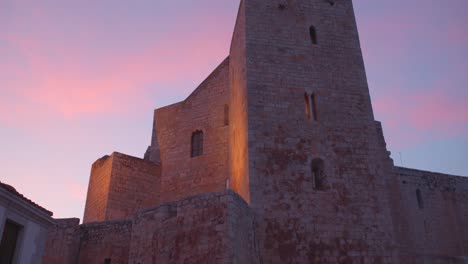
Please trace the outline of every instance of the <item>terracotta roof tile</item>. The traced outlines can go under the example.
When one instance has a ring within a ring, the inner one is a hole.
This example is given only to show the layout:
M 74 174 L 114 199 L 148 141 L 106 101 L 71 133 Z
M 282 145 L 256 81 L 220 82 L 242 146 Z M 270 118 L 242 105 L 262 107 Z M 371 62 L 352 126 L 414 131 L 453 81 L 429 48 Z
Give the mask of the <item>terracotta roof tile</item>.
M 42 207 L 31 200 L 27 198 L 16 190 L 13 186 L 3 183 L 0 180 L 0 188 L 2 188 L 14 195 L 25 201 L 44 212 L 50 216 L 54 215 L 53 214 L 52 212 Z

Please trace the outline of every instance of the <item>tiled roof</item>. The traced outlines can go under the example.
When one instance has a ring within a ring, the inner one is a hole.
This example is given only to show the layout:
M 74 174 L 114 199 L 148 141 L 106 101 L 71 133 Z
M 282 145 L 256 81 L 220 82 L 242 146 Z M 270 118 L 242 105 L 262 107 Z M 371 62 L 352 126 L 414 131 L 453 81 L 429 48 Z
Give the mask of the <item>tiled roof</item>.
M 31 200 L 27 198 L 16 190 L 15 188 L 10 185 L 3 183 L 0 180 L 0 188 L 2 188 L 14 195 L 27 202 L 37 208 L 44 212 L 50 216 L 54 215 L 53 214 L 52 212 L 42 207 Z

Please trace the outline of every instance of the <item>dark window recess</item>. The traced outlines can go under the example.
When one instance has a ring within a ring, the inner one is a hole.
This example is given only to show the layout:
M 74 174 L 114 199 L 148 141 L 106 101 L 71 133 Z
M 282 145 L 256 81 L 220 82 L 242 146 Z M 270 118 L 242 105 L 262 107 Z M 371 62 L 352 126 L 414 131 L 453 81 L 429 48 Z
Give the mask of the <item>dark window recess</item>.
M 309 97 L 307 93 L 304 94 L 305 99 L 306 115 L 308 120 L 312 119 L 311 118 L 311 109 L 310 104 Z
M 416 191 L 416 196 L 419 209 L 423 209 L 424 208 L 424 204 L 421 192 L 418 188 Z
M 310 36 L 312 43 L 312 44 L 316 45 L 318 43 L 317 40 L 317 34 L 316 30 L 314 26 L 311 26 L 309 29 Z
M 192 134 L 191 145 L 191 157 L 195 157 L 200 156 L 203 154 L 203 132 L 201 131 L 196 131 Z
M 229 106 L 230 105 L 226 104 L 224 106 L 224 124 L 225 126 L 229 125 Z
M 425 219 L 424 222 L 424 228 L 426 233 L 430 233 L 430 227 L 427 221 Z
M 111 259 L 110 258 L 106 258 L 104 261 L 104 264 L 111 264 Z
M 316 102 L 316 97 L 314 92 L 311 96 L 312 110 L 314 121 L 317 121 L 318 119 L 317 109 Z
M 2 239 L 0 245 L 0 263 L 3 264 L 3 263 L 8 264 L 13 263 L 15 252 L 19 235 L 22 227 L 14 222 L 7 220 L 5 224 Z
M 322 159 L 317 158 L 317 159 L 312 160 L 311 166 L 313 181 L 313 188 L 317 190 L 325 190 L 326 186 L 326 176 L 324 172 L 324 163 Z

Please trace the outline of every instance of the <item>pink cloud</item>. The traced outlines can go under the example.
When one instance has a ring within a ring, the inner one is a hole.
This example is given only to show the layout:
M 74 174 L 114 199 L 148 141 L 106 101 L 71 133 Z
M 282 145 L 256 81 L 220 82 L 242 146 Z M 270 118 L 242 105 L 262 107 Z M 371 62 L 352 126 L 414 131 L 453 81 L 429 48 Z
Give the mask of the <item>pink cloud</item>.
M 433 90 L 426 94 L 413 95 L 413 99 L 417 102 L 418 105 L 411 114 L 411 119 L 414 123 L 415 127 L 419 129 L 429 129 L 437 125 L 437 129 L 443 130 L 446 133 L 455 131 L 448 131 L 445 129 L 451 129 L 453 125 L 464 124 L 468 123 L 468 112 L 465 104 L 466 103 L 445 93 L 441 90 Z
M 86 199 L 87 191 L 87 186 L 79 183 L 77 182 L 68 182 L 66 188 L 68 192 L 71 196 L 72 198 L 80 202 L 84 203 Z
M 416 91 L 397 89 L 384 89 L 389 92 L 374 99 L 374 106 L 377 116 L 383 123 L 387 141 L 392 147 L 399 148 L 404 148 L 414 146 L 425 142 L 429 140 L 434 140 L 468 134 L 468 112 L 465 105 L 466 96 L 457 97 L 443 89 L 434 89 L 423 91 Z
M 445 39 L 452 43 L 454 43 L 462 45 L 468 45 L 468 33 L 464 24 L 461 25 L 457 24 L 452 24 L 446 29 L 445 33 L 446 37 Z
M 148 43 L 144 49 L 134 52 L 116 54 L 110 53 L 94 58 L 94 65 L 87 65 L 88 61 L 84 59 L 88 56 L 87 51 L 79 49 L 86 44 L 76 42 L 76 46 L 65 47 L 52 43 L 26 36 L 6 36 L 7 41 L 18 50 L 27 65 L 27 69 L 17 69 L 15 73 L 17 77 L 5 88 L 16 97 L 13 102 L 10 98 L 0 97 L 0 104 L 2 108 L 0 114 L 0 121 L 10 122 L 27 119 L 31 117 L 47 113 L 65 118 L 72 118 L 90 114 L 119 113 L 125 112 L 136 105 L 149 104 L 155 104 L 148 100 L 149 93 L 164 96 L 168 90 L 150 91 L 147 87 L 152 84 L 164 85 L 169 87 L 183 84 L 188 80 L 201 80 L 227 55 L 228 45 L 216 28 L 207 27 L 205 31 L 197 32 L 155 42 Z M 0 70 L 8 69 L 9 65 L 0 65 Z M 16 118 L 11 119 L 12 113 Z

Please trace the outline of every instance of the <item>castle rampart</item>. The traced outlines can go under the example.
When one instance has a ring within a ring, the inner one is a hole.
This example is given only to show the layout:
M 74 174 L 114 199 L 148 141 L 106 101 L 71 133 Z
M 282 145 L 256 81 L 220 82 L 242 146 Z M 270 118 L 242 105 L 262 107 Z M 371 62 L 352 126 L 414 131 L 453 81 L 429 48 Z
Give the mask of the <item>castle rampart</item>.
M 106 156 L 96 161 L 92 166 L 84 217 L 84 223 L 127 218 L 132 216 L 139 210 L 154 206 L 159 205 L 160 184 L 161 166 L 148 161 L 119 153 L 115 152 L 110 156 Z
M 81 263 L 174 263 L 318 263 L 323 264 L 374 263 L 378 264 L 467 263 L 468 248 L 468 178 L 395 167 L 386 146 L 381 124 L 374 118 L 353 8 L 351 1 L 305 0 L 285 1 L 241 0 L 229 55 L 189 97 L 181 102 L 155 110 L 152 139 L 144 160 L 117 153 L 99 159 L 92 166 L 83 226 L 71 221 L 63 222 L 50 231 L 49 263 L 66 263 L 74 253 Z M 54 251 L 62 250 L 61 258 L 53 258 Z M 70 250 L 65 250 L 57 241 L 66 242 Z
M 256 247 L 254 229 L 255 219 L 248 205 L 236 194 L 230 191 L 219 193 L 202 194 L 141 211 L 130 218 L 85 224 L 78 226 L 78 222 L 73 219 L 58 220 L 57 224 L 49 232 L 49 240 L 43 263 L 50 264 L 77 263 L 84 264 L 105 263 L 106 259 L 114 263 L 242 263 L 259 263 L 259 256 Z
M 468 262 L 468 221 L 468 178 L 399 167 L 395 167 L 395 173 L 399 177 L 401 193 L 400 197 L 402 206 L 401 217 L 401 231 L 403 235 L 401 245 L 401 251 L 405 258 L 410 258 L 416 263 L 423 263 L 431 259 L 438 259 L 447 263 L 465 263 L 463 259 Z
M 162 165 L 161 190 L 160 195 L 162 203 L 179 200 L 185 197 L 210 192 L 225 191 L 228 178 L 228 169 L 226 165 L 228 160 L 228 129 L 229 120 L 226 121 L 225 108 L 228 104 L 229 90 L 228 78 L 229 74 L 229 59 L 225 59 L 213 72 L 187 99 L 182 102 L 155 110 L 154 121 L 153 140 L 151 148 L 153 152 L 150 157 L 158 156 Z M 191 157 L 191 140 L 193 133 L 198 131 L 203 133 L 203 155 Z

